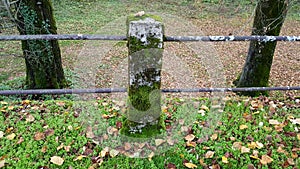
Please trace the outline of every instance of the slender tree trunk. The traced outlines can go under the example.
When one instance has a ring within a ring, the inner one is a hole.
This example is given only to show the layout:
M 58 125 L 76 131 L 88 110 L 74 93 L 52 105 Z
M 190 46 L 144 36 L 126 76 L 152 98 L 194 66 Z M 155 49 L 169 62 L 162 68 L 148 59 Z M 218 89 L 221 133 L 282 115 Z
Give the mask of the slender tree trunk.
M 236 82 L 237 87 L 264 87 L 268 86 L 270 71 L 277 42 L 275 41 L 261 42 L 263 41 L 251 41 L 248 53 L 247 59 L 240 77 Z M 252 35 L 278 36 L 279 34 L 287 13 L 288 0 L 260 0 L 256 8 L 254 21 L 253 26 Z M 259 95 L 262 92 L 245 92 L 241 94 L 255 96 Z M 261 94 L 267 94 L 266 92 Z
M 23 40 L 22 43 L 23 54 L 25 58 L 26 68 L 26 81 L 28 88 L 34 89 L 53 88 L 63 88 L 66 84 L 66 82 L 62 66 L 60 48 L 57 40 Z M 50 0 L 22 0 L 19 2 L 18 25 L 18 29 L 21 35 L 38 34 L 57 34 L 56 28 L 56 24 L 53 15 L 52 10 L 52 6 Z

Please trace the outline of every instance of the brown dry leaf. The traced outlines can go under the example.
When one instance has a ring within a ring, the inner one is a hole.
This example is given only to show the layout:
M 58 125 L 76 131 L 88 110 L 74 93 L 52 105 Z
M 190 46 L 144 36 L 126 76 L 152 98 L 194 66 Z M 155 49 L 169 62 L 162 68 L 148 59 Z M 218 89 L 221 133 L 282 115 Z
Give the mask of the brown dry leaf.
M 201 149 L 205 150 L 209 150 L 211 148 L 206 146 L 205 146 Z
M 68 152 L 70 151 L 71 146 L 64 146 L 65 151 Z
M 43 146 L 41 150 L 42 153 L 45 153 L 47 150 L 47 146 Z
M 199 161 L 200 165 L 204 167 L 208 166 L 207 165 L 204 161 L 205 160 L 201 158 Z
M 45 136 L 51 136 L 56 132 L 52 129 L 48 129 L 44 132 L 45 134 Z
M 241 130 L 247 129 L 248 127 L 249 126 L 242 124 L 244 125 L 240 125 L 239 128 Z
M 110 126 L 107 128 L 107 133 L 111 135 L 111 134 L 118 133 L 118 129 Z
M 298 156 L 297 152 L 292 152 L 291 155 L 292 158 L 294 159 L 298 158 Z
M 0 168 L 5 167 L 5 160 L 1 160 L 0 163 Z
M 276 125 L 282 124 L 277 120 L 274 120 L 270 119 L 269 122 L 269 124 Z
M 242 146 L 242 142 L 234 142 L 232 148 L 236 150 L 240 150 Z
M 250 152 L 250 148 L 249 148 L 242 146 L 241 149 L 241 153 L 249 153 Z
M 295 163 L 293 159 L 291 158 L 287 158 L 287 163 L 288 161 L 289 165 L 295 165 Z
M 38 141 L 44 139 L 45 138 L 45 134 L 42 132 L 36 132 L 34 136 L 34 140 Z
M 112 149 L 109 153 L 112 158 L 118 155 L 119 153 L 119 151 L 114 149 Z
M 175 141 L 174 143 L 174 139 L 173 141 L 172 138 L 168 138 L 167 141 L 168 144 L 172 146 L 173 144 L 174 146 Z
M 214 134 L 209 138 L 213 141 L 216 140 L 218 138 L 218 134 L 214 133 L 216 134 Z
M 53 164 L 59 165 L 59 166 L 63 164 L 64 160 L 64 159 L 58 156 L 55 156 L 51 157 L 51 158 L 50 162 L 55 163 Z
M 184 119 L 180 119 L 178 120 L 180 125 L 183 125 L 185 121 Z
M 125 142 L 124 147 L 125 150 L 127 151 L 131 149 L 131 144 L 127 142 Z
M 272 162 L 274 160 L 272 158 L 267 155 L 262 155 L 260 162 L 264 165 L 266 165 Z
M 282 153 L 287 155 L 288 154 L 286 150 L 284 150 L 282 146 L 279 146 L 277 150 L 278 153 Z
M 21 144 L 24 140 L 23 136 L 22 138 L 21 136 L 17 142 L 17 144 Z
M 65 102 L 61 101 L 55 103 L 59 106 L 65 106 Z
M 213 157 L 215 152 L 213 151 L 209 151 L 205 154 L 205 158 L 212 158 Z
M 165 142 L 165 140 L 161 139 L 155 139 L 155 145 L 158 146 L 159 146 Z
M 9 140 L 13 140 L 15 138 L 16 134 L 14 133 L 12 133 L 8 135 L 5 137 Z
M 87 156 L 84 155 L 80 155 L 76 157 L 73 161 L 76 161 L 81 160 L 85 157 Z
M 169 169 L 176 169 L 176 165 L 172 163 L 168 163 L 166 168 Z
M 229 164 L 228 159 L 228 158 L 224 156 L 222 156 L 222 162 L 227 164 L 228 162 Z
M 192 168 L 190 169 L 197 168 L 197 165 L 196 165 L 192 163 L 184 163 L 184 165 L 188 168 Z
M 26 117 L 26 122 L 33 122 L 35 120 L 34 116 L 30 115 L 32 114 L 27 114 Z
M 186 136 L 185 139 L 185 140 L 190 141 L 191 141 L 196 137 L 192 134 L 190 134 Z
M 94 138 L 95 136 L 92 130 L 92 127 L 90 126 L 88 126 L 86 132 L 86 137 L 89 138 Z

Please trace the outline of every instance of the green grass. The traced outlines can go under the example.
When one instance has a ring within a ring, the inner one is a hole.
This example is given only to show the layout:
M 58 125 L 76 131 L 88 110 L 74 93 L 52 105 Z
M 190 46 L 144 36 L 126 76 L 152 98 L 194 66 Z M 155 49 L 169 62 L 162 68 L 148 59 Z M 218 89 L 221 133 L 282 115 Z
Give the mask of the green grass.
M 285 165 L 288 168 L 299 167 L 300 161 L 294 156 L 299 155 L 299 132 L 294 131 L 300 124 L 292 124 L 291 119 L 300 118 L 300 114 L 299 103 L 292 101 L 281 102 L 274 100 L 277 106 L 276 111 L 271 110 L 269 106 L 270 101 L 266 101 L 267 98 L 244 101 L 231 98 L 227 103 L 222 116 L 218 123 L 211 134 L 207 135 L 207 140 L 204 139 L 202 131 L 204 122 L 209 122 L 208 117 L 209 112 L 205 111 L 205 115 L 199 113 L 194 119 L 194 123 L 186 125 L 192 129 L 189 133 L 194 135 L 195 147 L 186 145 L 185 135 L 179 138 L 177 143 L 151 159 L 145 158 L 130 158 L 120 154 L 114 157 L 107 154 L 103 157 L 100 157 L 101 151 L 105 148 L 106 144 L 95 144 L 93 140 L 87 136 L 86 126 L 87 120 L 82 120 L 82 117 L 89 117 L 84 114 L 83 106 L 76 101 L 66 100 L 62 100 L 28 101 L 30 100 L 16 101 L 8 100 L 0 102 L 0 132 L 3 132 L 4 136 L 0 138 L 0 159 L 5 161 L 5 168 L 37 168 L 43 166 L 51 168 L 66 168 L 70 166 L 74 168 L 86 168 L 97 164 L 101 168 L 164 168 L 168 165 L 172 164 L 179 168 L 185 168 L 184 163 L 189 162 L 194 164 L 201 168 L 201 165 L 215 166 L 219 165 L 222 168 L 246 168 L 251 164 L 258 168 L 280 168 Z M 94 105 L 97 103 L 97 116 L 92 120 L 100 120 L 108 126 L 116 127 L 117 122 L 122 122 L 123 118 L 121 114 L 122 108 L 106 99 L 101 99 L 90 102 Z M 171 125 L 177 121 L 182 114 L 189 114 L 182 108 L 183 102 L 179 99 L 169 99 L 166 104 L 166 108 L 164 112 L 169 115 L 164 117 L 169 120 L 168 124 Z M 232 148 L 235 142 L 241 142 L 242 146 L 248 148 L 251 142 L 258 142 L 263 144 L 262 148 L 251 148 L 249 153 L 241 153 L 241 150 Z M 266 165 L 262 165 L 260 160 L 249 157 L 257 150 L 259 159 L 264 155 L 268 154 L 274 161 Z M 64 158 L 63 164 L 59 166 L 50 162 L 50 157 L 57 156 Z M 279 124 L 284 124 L 280 130 L 268 120 L 278 120 Z M 80 160 L 74 160 L 79 156 L 84 154 L 86 149 L 92 150 L 88 155 Z M 206 158 L 205 155 L 209 150 L 214 152 L 213 158 Z M 197 100 L 201 105 L 208 104 L 207 99 Z M 35 135 L 39 132 L 44 134 L 43 138 L 37 139 Z M 282 146 L 286 154 L 277 151 L 279 146 Z M 228 163 L 221 162 L 224 155 L 228 158 Z M 288 159 L 293 161 L 294 165 L 286 164 Z M 244 129 L 240 129 L 240 125 L 245 125 L 249 128 Z M 13 132 L 16 136 L 12 139 L 8 138 Z M 102 128 L 98 131 L 106 133 L 106 128 Z M 217 134 L 217 138 L 212 139 L 212 134 Z M 96 158 L 101 159 L 101 164 L 96 162 Z M 30 120 L 29 116 L 34 117 L 34 120 Z M 92 123 L 96 126 L 101 126 L 97 123 Z M 97 132 L 97 127 L 92 129 Z M 258 103 L 258 107 L 255 107 L 255 103 Z M 102 115 L 109 115 L 109 118 Z M 63 146 L 70 146 L 68 149 Z M 203 160 L 202 164 L 199 161 Z

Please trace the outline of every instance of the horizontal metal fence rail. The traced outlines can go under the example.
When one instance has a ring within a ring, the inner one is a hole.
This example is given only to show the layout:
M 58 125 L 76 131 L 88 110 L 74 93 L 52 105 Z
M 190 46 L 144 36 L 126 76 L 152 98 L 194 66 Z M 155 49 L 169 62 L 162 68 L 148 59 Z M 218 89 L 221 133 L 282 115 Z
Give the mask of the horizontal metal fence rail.
M 289 42 L 300 41 L 300 36 L 166 36 L 165 38 L 164 36 L 164 41 L 168 42 L 173 41 L 191 41 L 189 42 L 196 41 L 204 41 L 204 42 L 208 41 L 212 42 L 221 41 L 259 41 L 265 42 L 278 41 L 287 41 Z M 128 40 L 126 36 L 104 35 L 95 35 L 73 34 L 58 35 L 50 34 L 46 34 L 44 35 L 4 35 L 0 36 L 0 41 L 9 41 L 30 40 L 110 40 L 123 41 Z
M 127 92 L 127 88 L 97 88 L 95 89 L 45 89 L 25 90 L 0 90 L 0 95 L 31 95 L 50 94 L 74 94 L 95 93 L 110 93 L 123 92 Z M 161 92 L 166 93 L 171 93 L 190 92 L 240 92 L 261 91 L 274 91 L 274 90 L 278 91 L 299 90 L 300 90 L 300 86 L 295 86 L 291 87 L 287 86 L 288 87 L 259 87 L 239 88 L 202 88 L 182 89 L 162 89 Z

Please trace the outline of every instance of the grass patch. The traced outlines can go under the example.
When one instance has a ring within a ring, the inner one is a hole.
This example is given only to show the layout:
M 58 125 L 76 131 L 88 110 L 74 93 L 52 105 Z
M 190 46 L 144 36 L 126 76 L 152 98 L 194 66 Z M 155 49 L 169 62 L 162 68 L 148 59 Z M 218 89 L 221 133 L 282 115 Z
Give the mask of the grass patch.
M 177 143 L 162 153 L 149 158 L 130 158 L 121 154 L 113 155 L 112 150 L 105 152 L 105 145 L 99 143 L 96 136 L 91 138 L 90 131 L 80 117 L 84 112 L 77 105 L 76 101 L 62 99 L 58 100 L 35 101 L 31 100 L 13 101 L 0 101 L 0 113 L 0 136 L 1 160 L 5 160 L 5 168 L 38 168 L 42 167 L 55 168 L 66 168 L 71 166 L 75 168 L 87 168 L 91 166 L 102 168 L 165 168 L 170 165 L 179 168 L 185 168 L 190 162 L 200 167 L 245 168 L 252 166 L 259 168 L 276 168 L 280 167 L 291 168 L 299 166 L 299 132 L 295 131 L 299 124 L 295 120 L 300 118 L 299 102 L 293 100 L 282 102 L 265 98 L 250 99 L 244 100 L 231 98 L 226 103 L 222 117 L 218 120 L 218 124 L 211 134 L 203 136 L 201 132 L 209 122 L 208 116 L 209 112 L 205 106 L 208 102 L 204 100 L 198 100 L 202 108 L 198 108 L 200 112 L 195 118 L 195 122 L 187 125 L 189 131 L 182 138 L 178 138 Z M 93 105 L 97 105 L 98 118 L 112 128 L 118 129 L 118 125 L 122 120 L 121 112 L 124 107 L 119 107 L 117 103 L 104 99 L 92 101 Z M 166 123 L 170 125 L 178 120 L 177 116 L 181 113 L 188 113 L 181 110 L 182 102 L 178 99 L 169 99 L 164 110 Z M 64 161 L 61 166 L 54 164 L 50 158 L 55 156 L 61 157 Z M 273 160 L 265 163 L 262 158 L 267 156 Z M 109 137 L 113 137 L 108 129 L 104 131 Z M 187 141 L 187 135 L 194 135 L 193 139 Z M 94 133 L 98 130 L 93 128 Z

